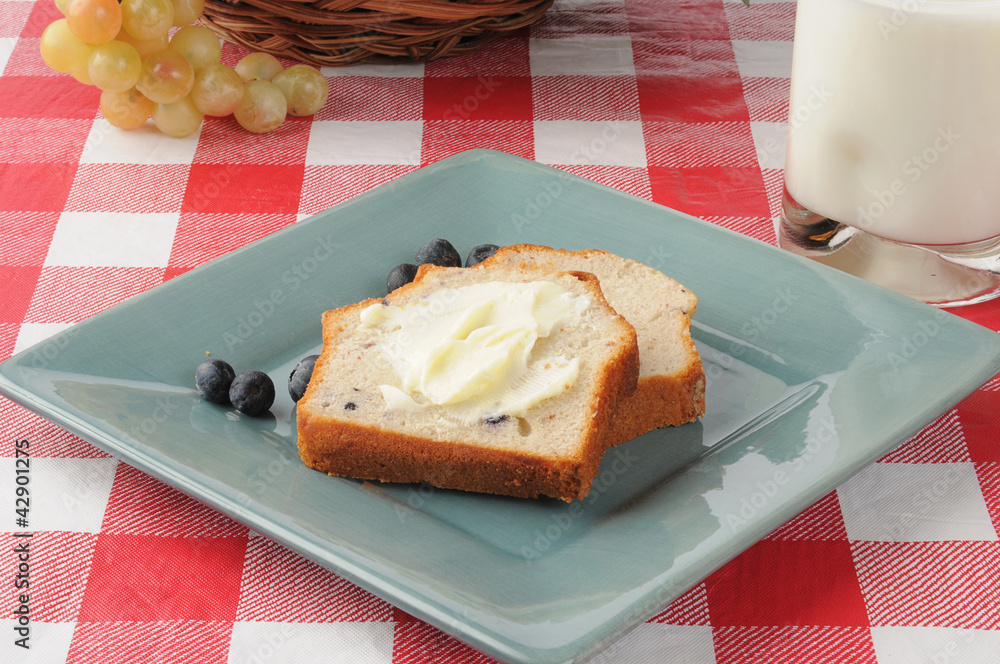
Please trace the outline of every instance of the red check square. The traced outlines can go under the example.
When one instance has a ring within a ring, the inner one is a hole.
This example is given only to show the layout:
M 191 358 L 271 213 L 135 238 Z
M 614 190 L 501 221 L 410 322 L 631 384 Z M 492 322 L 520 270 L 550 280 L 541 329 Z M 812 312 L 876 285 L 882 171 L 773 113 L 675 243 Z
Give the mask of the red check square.
M 725 9 L 731 39 L 753 41 L 792 41 L 794 33 L 796 3 L 752 3 L 749 7 L 741 4 L 727 3 Z
M 545 13 L 538 21 L 531 25 L 531 37 L 535 39 L 550 39 L 566 37 L 595 36 L 627 36 L 629 32 L 628 16 L 622 3 L 604 0 L 595 0 L 579 5 L 572 4 L 558 5 Z
M 0 117 L 41 118 L 68 118 L 93 119 L 97 115 L 101 91 L 95 87 L 83 85 L 67 75 L 41 77 L 33 76 L 0 76 L 0 97 L 5 101 L 0 107 Z
M 753 546 L 707 579 L 709 612 L 713 626 L 788 626 L 793 625 L 868 626 L 868 618 L 847 540 L 763 540 Z
M 0 602 L 0 610 L 5 618 L 15 617 L 14 612 L 19 604 L 19 594 L 29 595 L 29 616 L 31 621 L 58 622 L 71 622 L 77 619 L 98 535 L 90 533 L 50 532 L 37 532 L 30 537 L 17 537 L 10 533 L 0 535 L 0 563 L 9 574 L 9 592 L 4 593 Z M 26 577 L 17 578 L 19 567 L 24 562 L 28 569 Z M 26 580 L 28 585 L 22 588 L 16 586 Z
M 0 211 L 11 212 L 63 212 L 77 169 L 76 163 L 26 163 L 18 164 L 0 163 Z M 5 79 L 0 78 L 0 84 Z M 24 185 L 31 182 L 31 186 Z
M 172 664 L 227 664 L 232 624 L 226 621 L 188 621 L 127 622 L 81 622 L 76 625 L 66 660 L 67 664 L 127 664 L 168 662 Z
M 72 323 L 80 321 L 151 287 L 162 282 L 163 268 L 75 267 L 43 267 L 24 322 L 41 323 Z
M 182 164 L 156 165 L 113 163 L 82 163 L 79 167 L 75 181 L 65 206 L 66 211 L 86 212 L 171 213 L 180 212 L 185 181 L 188 175 L 189 166 Z
M 626 0 L 626 8 L 630 21 L 630 27 L 634 33 L 661 36 L 665 34 L 682 34 L 692 39 L 715 40 L 730 40 L 729 26 L 722 0 Z
M 244 621 L 322 622 L 391 621 L 393 613 L 392 606 L 342 578 L 264 537 L 258 536 L 249 540 L 237 620 Z M 281 584 L 275 584 L 274 579 L 282 579 Z
M 0 162 L 75 162 L 79 160 L 92 125 L 92 120 L 61 118 L 0 118 L 0 136 L 4 137 L 0 145 Z
M 492 76 L 476 77 L 424 77 L 423 114 L 425 120 L 532 120 L 531 77 Z
M 876 664 L 877 660 L 870 629 L 866 627 L 837 627 L 815 626 L 793 627 L 719 627 L 713 630 L 713 644 L 715 648 L 716 664 L 749 664 L 753 662 L 783 662 L 803 664 Z
M 290 165 L 225 164 L 192 164 L 181 211 L 199 213 L 296 213 L 299 206 L 300 193 L 305 164 Z
M 680 167 L 718 166 L 754 167 L 758 165 L 755 146 L 749 123 L 743 122 L 679 123 L 646 121 L 643 125 L 649 165 Z
M 1000 463 L 977 463 L 975 466 L 977 477 L 983 497 L 990 515 L 991 521 L 997 534 L 1000 535 Z
M 44 261 L 59 218 L 59 212 L 10 212 L 0 215 L 0 235 L 6 239 L 0 245 L 0 265 L 42 265 Z
M 57 72 L 49 68 L 42 58 L 40 50 L 40 39 L 28 38 L 19 38 L 10 54 L 3 72 L 5 76 L 43 77 L 50 78 L 68 78 L 68 75 Z M 46 85 L 47 81 L 39 80 L 35 83 L 40 86 Z M 21 3 L 6 2 L 1 6 L 8 6 Z
M 63 14 L 55 4 L 54 2 L 48 2 L 44 0 L 34 2 L 29 15 L 20 34 L 21 37 L 34 38 L 40 38 L 46 27 L 56 20 L 63 18 Z
M 766 539 L 779 540 L 847 540 L 847 533 L 837 493 L 833 491 L 825 496 L 794 518 L 770 534 Z
M 734 76 L 709 77 L 667 74 L 638 74 L 637 79 L 640 106 L 644 120 L 682 122 L 750 121 L 750 119 L 740 79 Z
M 1000 541 L 878 542 L 858 541 L 851 545 L 872 626 L 926 626 L 997 630 L 1000 626 L 1000 564 Z
M 426 164 L 465 150 L 476 148 L 489 148 L 503 151 L 532 160 L 534 153 L 533 127 L 530 121 L 519 122 L 509 121 L 470 121 L 425 121 L 422 141 L 422 161 Z
M 301 203 L 299 212 L 303 214 L 315 214 L 357 195 L 415 170 L 417 166 L 392 164 L 376 164 L 370 165 L 316 166 L 307 166 L 302 187 Z
M 746 77 L 742 79 L 744 95 L 749 115 L 751 121 L 783 123 L 789 121 L 790 78 L 783 78 Z
M 717 216 L 767 218 L 769 214 L 768 202 L 763 190 L 763 182 L 760 169 L 756 167 L 712 167 L 682 168 L 650 166 L 649 172 L 653 201 L 698 217 Z
M 0 322 L 19 324 L 23 322 L 28 310 L 42 270 L 40 266 L 16 266 L 0 265 L 0 283 L 3 283 L 3 297 L 0 297 Z
M 1000 462 L 1000 442 L 996 435 L 996 425 L 997 417 L 1000 412 L 1000 391 L 990 390 L 984 388 L 974 393 L 958 404 L 956 408 L 970 458 L 973 462 Z
M 197 164 L 209 164 L 220 170 L 227 168 L 227 164 L 303 164 L 305 159 L 311 119 L 290 116 L 275 130 L 262 134 L 255 134 L 244 130 L 232 116 L 222 118 L 206 117 L 193 160 Z
M 295 214 L 260 214 L 182 213 L 175 234 L 169 261 L 168 269 L 181 267 L 188 268 L 196 266 L 229 252 L 287 226 L 295 222 Z
M 245 537 L 168 537 L 101 533 L 99 537 L 79 617 L 82 622 L 200 620 L 207 621 L 234 620 L 239 599 L 240 583 L 247 541 Z M 129 564 L 134 559 L 142 564 Z
M 529 44 L 526 31 L 519 31 L 492 42 L 488 48 L 479 49 L 460 56 L 438 59 L 425 64 L 425 76 L 430 77 L 442 76 L 447 77 L 512 76 L 530 76 Z

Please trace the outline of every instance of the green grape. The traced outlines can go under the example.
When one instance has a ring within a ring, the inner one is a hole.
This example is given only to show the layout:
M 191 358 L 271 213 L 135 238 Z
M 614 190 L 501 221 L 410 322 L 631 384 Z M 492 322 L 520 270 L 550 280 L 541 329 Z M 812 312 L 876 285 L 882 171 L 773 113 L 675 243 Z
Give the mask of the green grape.
M 161 38 L 168 34 L 174 18 L 174 10 L 171 0 L 122 0 L 121 6 L 122 16 L 122 27 L 136 40 L 148 41 Z M 74 4 L 78 0 L 73 0 Z
M 279 61 L 273 56 L 266 53 L 256 52 L 243 57 L 237 64 L 235 69 L 244 81 L 249 81 L 260 80 L 269 81 L 283 69 Z
M 68 4 L 69 4 L 70 0 L 55 0 L 55 3 L 60 12 L 64 15 L 66 14 Z
M 190 64 L 184 56 L 170 49 L 149 55 L 142 63 L 142 69 L 136 86 L 139 91 L 154 102 L 160 104 L 171 104 L 179 101 L 190 93 L 194 82 L 194 71 Z
M 329 90 L 326 78 L 315 68 L 302 64 L 291 66 L 275 76 L 272 81 L 283 93 L 287 101 L 289 114 L 295 116 L 307 116 L 313 114 L 322 108 L 328 98 Z
M 221 56 L 221 44 L 217 36 L 208 28 L 201 26 L 189 26 L 181 29 L 174 34 L 170 41 L 170 48 L 184 55 L 189 61 L 196 72 L 207 65 L 218 63 Z
M 190 25 L 196 21 L 201 15 L 204 9 L 205 0 L 172 0 L 174 11 L 174 16 L 173 25 L 176 27 L 182 27 Z
M 231 114 L 239 107 L 244 95 L 244 83 L 238 74 L 231 68 L 222 64 L 211 64 L 197 72 L 194 85 L 191 92 L 191 96 L 198 109 L 206 115 L 221 117 Z
M 287 103 L 283 94 L 279 88 L 270 81 L 258 80 L 247 82 L 244 87 L 244 95 L 241 103 L 234 113 L 235 118 L 240 125 L 249 131 L 255 133 L 266 133 L 275 129 L 283 123 L 287 110 Z
M 159 38 L 151 40 L 137 40 L 130 35 L 122 28 L 115 37 L 115 41 L 120 41 L 129 44 L 134 47 L 142 59 L 153 53 L 167 49 L 169 46 L 169 35 L 165 34 Z
M 142 126 L 152 113 L 154 103 L 140 93 L 135 87 L 122 92 L 103 91 L 100 98 L 100 108 L 105 118 L 114 126 L 122 129 L 129 130 Z
M 135 86 L 142 69 L 142 62 L 138 53 L 134 47 L 126 43 L 113 40 L 109 42 L 95 46 L 90 56 L 88 64 L 88 72 L 95 85 L 103 91 L 123 92 Z
M 158 104 L 154 105 L 152 116 L 155 125 L 163 133 L 176 138 L 183 138 L 196 132 L 203 122 L 203 115 L 196 107 L 190 96 L 186 96 L 176 103 Z
M 122 11 L 117 0 L 74 0 L 66 6 L 66 17 L 70 30 L 83 41 L 90 44 L 98 44 L 112 40 L 121 27 L 123 18 Z
M 62 73 L 69 73 L 75 69 L 86 68 L 93 46 L 84 42 L 71 31 L 66 19 L 58 19 L 45 28 L 40 41 L 40 49 L 43 60 L 53 70 Z

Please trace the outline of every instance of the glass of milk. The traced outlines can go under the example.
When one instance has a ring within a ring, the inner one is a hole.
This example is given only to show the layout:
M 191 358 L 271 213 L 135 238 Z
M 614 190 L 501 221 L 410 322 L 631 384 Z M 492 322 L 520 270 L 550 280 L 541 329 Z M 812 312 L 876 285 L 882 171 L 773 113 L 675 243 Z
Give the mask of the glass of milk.
M 927 302 L 947 306 L 980 301 L 1000 295 L 1000 0 L 798 0 L 796 19 L 783 208 L 778 237 L 781 246 Z

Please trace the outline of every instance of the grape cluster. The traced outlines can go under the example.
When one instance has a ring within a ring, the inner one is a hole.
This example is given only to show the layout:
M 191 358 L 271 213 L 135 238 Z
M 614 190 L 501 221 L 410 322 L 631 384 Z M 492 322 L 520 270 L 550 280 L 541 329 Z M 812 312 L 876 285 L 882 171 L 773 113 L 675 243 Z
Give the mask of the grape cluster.
M 94 85 L 102 91 L 100 105 L 103 115 L 113 126 L 131 130 L 144 124 L 149 117 L 161 132 L 178 138 L 192 135 L 201 125 L 205 115 L 222 117 L 233 114 L 238 123 L 252 133 L 267 133 L 281 125 L 287 115 L 310 116 L 324 106 L 328 95 L 327 79 L 315 68 L 296 64 L 285 69 L 273 55 L 255 52 L 241 59 L 235 69 L 220 63 L 221 43 L 208 28 L 195 24 L 205 7 L 203 0 L 54 0 L 64 17 L 51 23 L 42 34 L 40 52 L 47 65 L 57 72 L 68 73 L 85 85 Z M 179 27 L 171 38 L 170 30 Z

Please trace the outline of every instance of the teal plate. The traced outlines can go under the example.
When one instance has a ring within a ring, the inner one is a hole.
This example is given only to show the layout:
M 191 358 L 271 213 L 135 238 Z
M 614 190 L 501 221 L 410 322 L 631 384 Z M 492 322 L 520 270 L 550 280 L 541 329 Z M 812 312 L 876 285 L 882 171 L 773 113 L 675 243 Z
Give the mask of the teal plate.
M 497 152 L 475 150 L 437 162 L 211 262 L 72 327 L 0 365 L 0 391 L 126 462 L 180 489 L 502 661 L 542 663 L 574 661 L 612 645 L 626 630 L 649 617 L 742 551 L 957 403 L 1000 370 L 1000 336 L 966 321 L 740 235 L 552 168 Z M 573 248 L 600 248 L 653 265 L 690 287 L 701 299 L 692 329 L 707 373 L 707 412 L 699 422 L 644 435 L 607 453 L 591 493 L 582 501 L 526 500 L 327 477 L 304 466 L 296 453 L 293 405 L 283 386 L 296 360 L 319 349 L 321 311 L 385 293 L 385 274 L 431 237 L 448 237 L 463 253 L 478 243 L 534 243 Z M 280 392 L 271 418 L 251 419 L 202 400 L 193 388 L 193 370 L 208 351 L 241 369 L 260 368 L 275 378 Z

